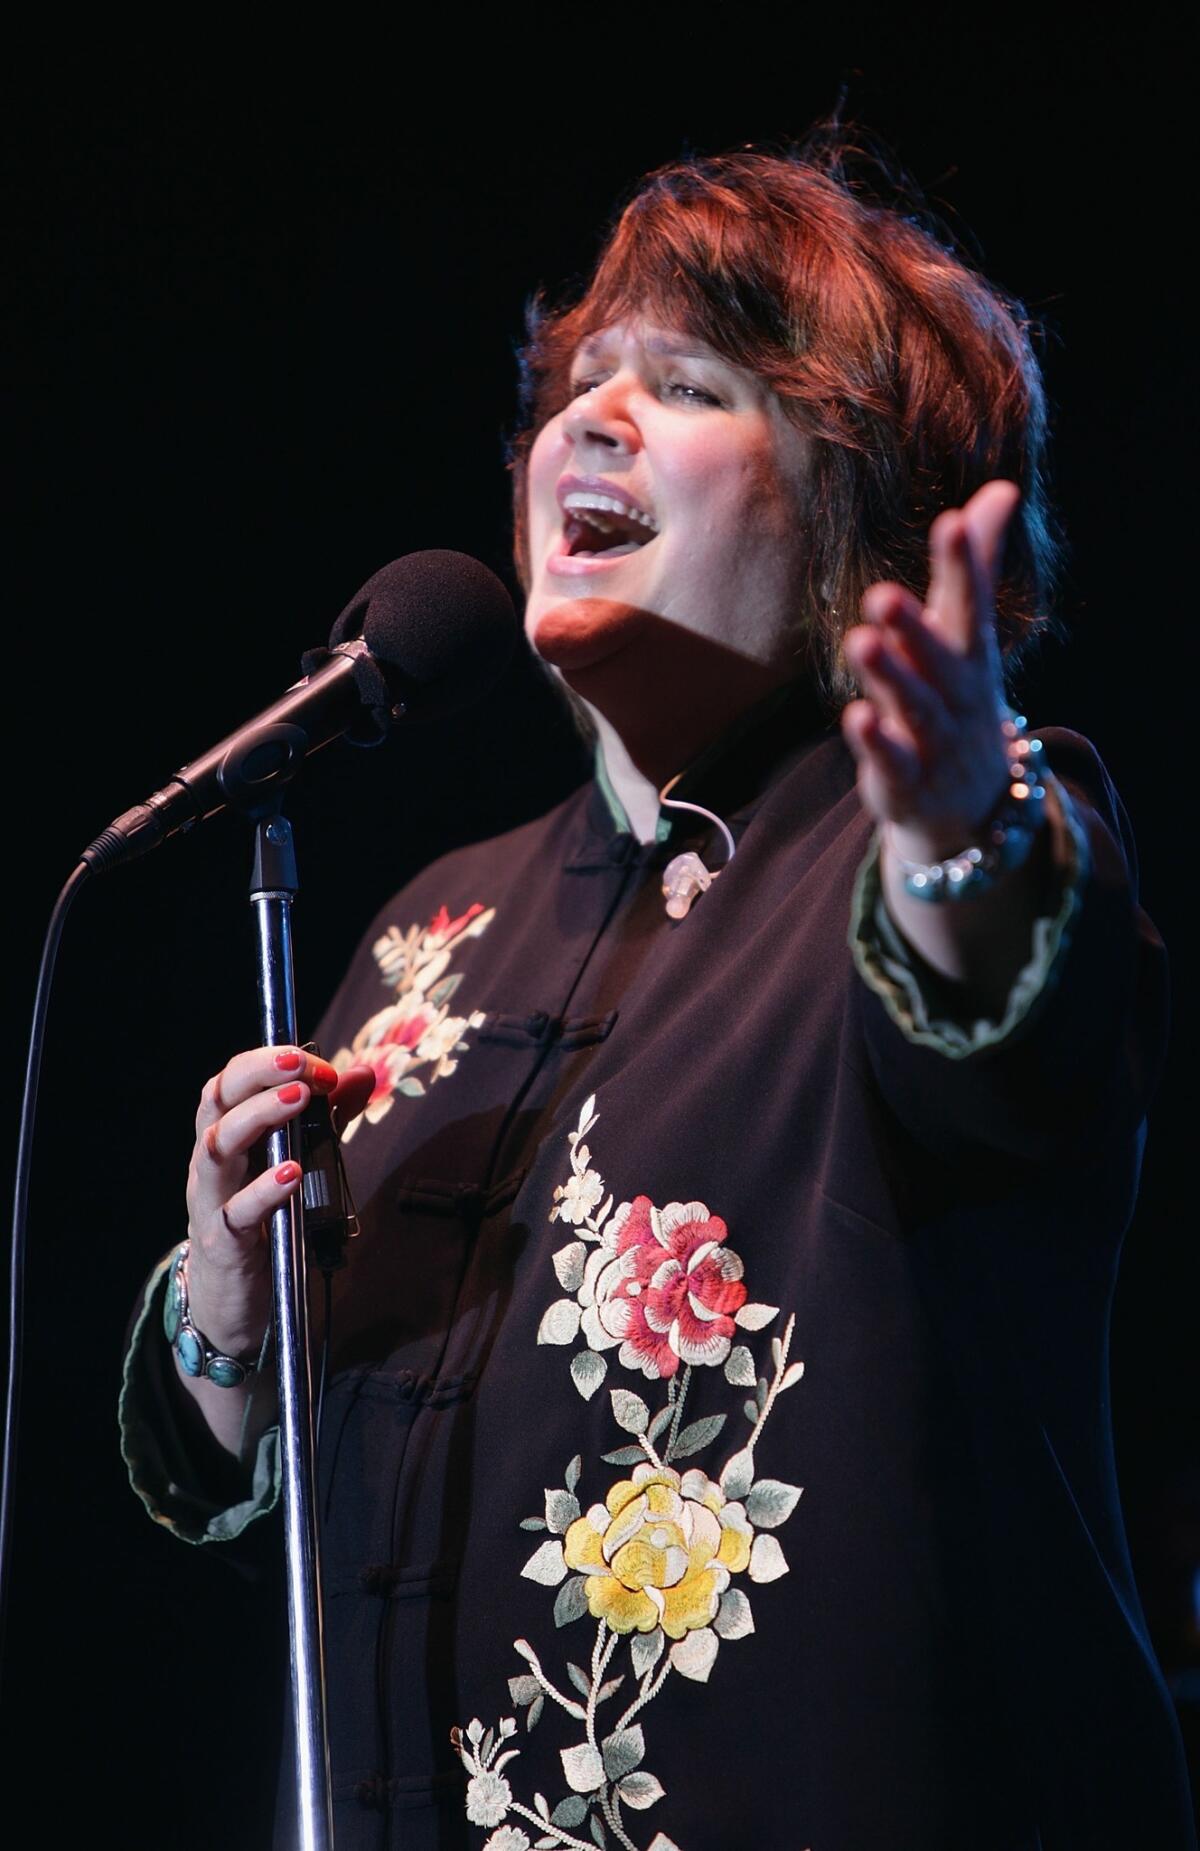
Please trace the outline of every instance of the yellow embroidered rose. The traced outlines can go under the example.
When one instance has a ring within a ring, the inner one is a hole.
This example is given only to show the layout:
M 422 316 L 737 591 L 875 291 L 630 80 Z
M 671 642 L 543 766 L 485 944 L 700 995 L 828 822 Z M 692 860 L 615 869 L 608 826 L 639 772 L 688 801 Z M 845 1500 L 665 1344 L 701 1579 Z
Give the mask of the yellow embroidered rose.
M 596 1504 L 569 1526 L 563 1542 L 566 1565 L 586 1575 L 585 1590 L 590 1613 L 618 1633 L 649 1632 L 659 1626 L 674 1640 L 711 1623 L 732 1575 L 747 1568 L 753 1533 L 742 1504 L 726 1502 L 723 1491 L 698 1469 L 681 1475 L 669 1467 L 657 1467 L 647 1461 L 610 1489 L 605 1504 Z

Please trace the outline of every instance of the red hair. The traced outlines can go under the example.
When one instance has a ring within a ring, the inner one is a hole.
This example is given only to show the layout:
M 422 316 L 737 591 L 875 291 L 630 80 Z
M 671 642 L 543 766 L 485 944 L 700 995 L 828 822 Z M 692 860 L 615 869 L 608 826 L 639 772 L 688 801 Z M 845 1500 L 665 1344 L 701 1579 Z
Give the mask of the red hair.
M 523 354 L 522 422 L 511 451 L 518 572 L 527 581 L 525 481 L 529 449 L 539 429 L 568 402 L 571 359 L 584 336 L 634 313 L 701 338 L 726 360 L 754 372 L 775 390 L 787 414 L 812 441 L 812 469 L 801 489 L 801 515 L 810 539 L 804 581 L 795 588 L 810 672 L 838 699 L 851 691 L 841 659 L 841 637 L 858 618 L 862 593 L 876 579 L 896 579 L 921 595 L 927 577 L 927 532 L 933 517 L 997 475 L 1015 481 L 1023 492 L 996 597 L 1001 646 L 1009 656 L 1042 623 L 1055 554 L 1044 490 L 1045 408 L 1040 376 L 1023 311 L 927 229 L 891 205 L 872 202 L 840 175 L 845 143 L 826 143 L 823 155 L 782 155 L 748 151 L 672 164 L 648 176 L 619 217 L 580 300 L 552 311 L 534 301 Z

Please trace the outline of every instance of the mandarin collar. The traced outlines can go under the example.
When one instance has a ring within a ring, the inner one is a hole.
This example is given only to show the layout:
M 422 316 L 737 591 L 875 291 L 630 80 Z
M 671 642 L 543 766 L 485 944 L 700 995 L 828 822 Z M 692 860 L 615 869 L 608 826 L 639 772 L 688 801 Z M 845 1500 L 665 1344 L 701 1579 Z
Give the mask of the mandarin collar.
M 774 691 L 743 714 L 721 737 L 705 748 L 680 776 L 672 795 L 702 804 L 723 818 L 737 838 L 775 784 L 830 735 L 835 723 L 808 682 L 796 682 Z M 675 852 L 683 839 L 707 837 L 713 827 L 693 813 L 661 810 L 655 839 L 644 845 L 636 840 L 610 779 L 597 741 L 595 774 L 586 792 L 581 828 L 575 837 L 566 867 L 577 871 L 666 860 L 666 851 Z

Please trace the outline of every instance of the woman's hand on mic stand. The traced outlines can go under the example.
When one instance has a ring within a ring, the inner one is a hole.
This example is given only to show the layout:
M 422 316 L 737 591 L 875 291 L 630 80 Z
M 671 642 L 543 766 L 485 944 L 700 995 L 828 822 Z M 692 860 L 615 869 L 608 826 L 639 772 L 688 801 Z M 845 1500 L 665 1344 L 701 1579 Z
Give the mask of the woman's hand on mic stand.
M 302 1171 L 296 1161 L 256 1173 L 254 1159 L 268 1135 L 302 1114 L 314 1092 L 328 1097 L 336 1120 L 348 1121 L 362 1111 L 376 1082 L 371 1068 L 357 1065 L 340 1074 L 327 1061 L 293 1046 L 262 1047 L 237 1054 L 204 1086 L 196 1118 L 196 1140 L 189 1168 L 187 1192 L 189 1256 L 186 1268 L 190 1320 L 214 1350 L 241 1360 L 257 1358 L 271 1315 L 271 1286 L 267 1225 L 271 1216 L 301 1185 Z M 180 1368 L 176 1374 L 220 1445 L 237 1457 L 252 1436 L 245 1434 L 245 1399 L 261 1383 L 253 1372 L 240 1387 L 221 1387 L 204 1378 L 187 1376 Z M 273 1395 L 263 1399 L 273 1410 Z

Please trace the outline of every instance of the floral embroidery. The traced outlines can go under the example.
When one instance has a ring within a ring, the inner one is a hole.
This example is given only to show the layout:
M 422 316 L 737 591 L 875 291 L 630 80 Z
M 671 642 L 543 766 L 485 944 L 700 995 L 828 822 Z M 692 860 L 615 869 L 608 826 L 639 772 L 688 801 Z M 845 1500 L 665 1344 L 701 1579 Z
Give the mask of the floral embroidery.
M 481 1026 L 485 1013 L 477 1011 L 467 1016 L 451 1015 L 449 1005 L 462 977 L 448 969 L 454 949 L 464 940 L 482 935 L 494 917 L 494 910 L 475 903 L 453 920 L 444 904 L 424 928 L 414 924 L 405 935 L 393 926 L 371 947 L 383 980 L 395 999 L 369 1019 L 350 1044 L 334 1054 L 332 1064 L 340 1072 L 355 1064 L 370 1064 L 376 1075 L 375 1087 L 362 1114 L 347 1125 L 341 1139 L 348 1142 L 362 1123 L 377 1124 L 391 1109 L 395 1095 L 420 1096 L 438 1079 L 451 1075 L 458 1067 L 457 1054 L 467 1050 L 466 1031 Z M 429 1069 L 423 1079 L 416 1070 Z
M 518 1733 L 515 1715 L 486 1730 L 477 1718 L 451 1737 L 468 1773 L 467 1815 L 476 1825 L 497 1826 L 482 1851 L 526 1851 L 531 1842 L 522 1827 L 501 1822 L 516 1815 L 537 1829 L 534 1851 L 562 1846 L 584 1851 L 615 1844 L 638 1851 L 624 1814 L 646 1810 L 667 1796 L 662 1782 L 645 1768 L 644 1714 L 672 1673 L 706 1684 L 724 1643 L 740 1640 L 756 1630 L 750 1598 L 735 1579 L 766 1585 L 789 1572 L 776 1532 L 794 1513 L 802 1487 L 756 1474 L 756 1449 L 779 1396 L 801 1380 L 804 1363 L 789 1361 L 795 1316 L 770 1343 L 769 1373 L 760 1373 L 749 1344 L 733 1342 L 739 1329 L 757 1333 L 778 1317 L 778 1307 L 748 1301 L 741 1258 L 727 1244 L 727 1225 L 698 1201 L 657 1207 L 644 1195 L 614 1207 L 584 1140 L 597 1119 L 593 1095 L 568 1138 L 572 1175 L 556 1189 L 550 1214 L 581 1233 L 553 1256 L 562 1291 L 541 1319 L 538 1343 L 570 1347 L 583 1338 L 570 1363 L 571 1379 L 585 1400 L 601 1388 L 613 1348 L 622 1367 L 666 1388 L 657 1411 L 630 1388 L 610 1389 L 613 1420 L 634 1442 L 603 1454 L 603 1464 L 626 1469 L 585 1511 L 577 1494 L 585 1468 L 579 1455 L 569 1462 L 562 1487 L 547 1489 L 543 1513 L 523 1519 L 521 1528 L 548 1533 L 521 1571 L 525 1578 L 556 1591 L 552 1616 L 559 1629 L 588 1617 L 597 1622 L 589 1669 L 569 1661 L 566 1688 L 554 1680 L 527 1639 L 513 1642 L 527 1669 L 509 1679 L 509 1697 L 532 1731 L 549 1701 L 573 1720 L 575 1741 L 558 1752 L 568 1792 L 554 1806 L 539 1792 L 527 1806 L 500 1772 L 521 1750 L 502 1746 Z M 677 1466 L 717 1441 L 727 1422 L 725 1411 L 682 1422 L 695 1370 L 719 1368 L 726 1383 L 753 1391 L 742 1405 L 750 1430 L 714 1479 L 698 1467 Z M 637 1690 L 615 1721 L 598 1719 L 629 1676 Z M 661 1830 L 646 1851 L 681 1851 Z

